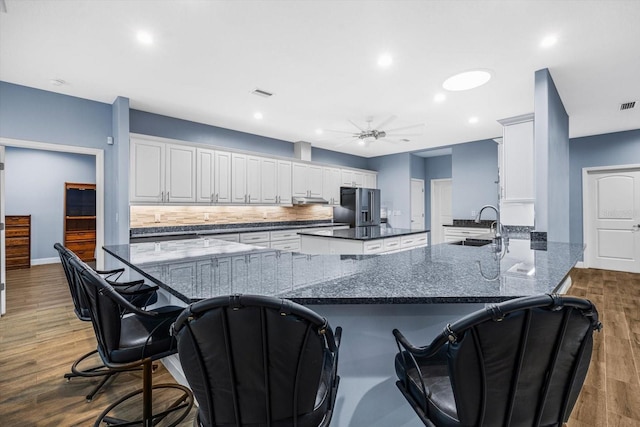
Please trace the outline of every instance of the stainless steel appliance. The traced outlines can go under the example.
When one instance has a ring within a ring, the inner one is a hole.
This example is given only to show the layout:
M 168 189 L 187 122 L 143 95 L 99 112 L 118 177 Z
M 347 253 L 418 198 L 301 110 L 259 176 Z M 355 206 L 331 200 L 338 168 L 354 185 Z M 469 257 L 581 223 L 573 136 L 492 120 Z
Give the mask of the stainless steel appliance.
M 334 207 L 334 214 L 333 216 L 334 222 L 347 223 L 352 227 L 376 226 L 380 225 L 380 190 L 376 189 L 362 188 L 341 187 L 340 192 L 340 207 Z

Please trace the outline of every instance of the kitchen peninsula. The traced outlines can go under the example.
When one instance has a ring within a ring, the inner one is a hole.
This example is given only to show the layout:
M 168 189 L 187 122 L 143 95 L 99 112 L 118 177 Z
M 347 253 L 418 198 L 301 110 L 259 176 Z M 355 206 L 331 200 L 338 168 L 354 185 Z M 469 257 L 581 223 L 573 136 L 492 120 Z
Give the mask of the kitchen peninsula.
M 424 342 L 442 331 L 446 324 L 490 303 L 527 295 L 556 292 L 583 253 L 583 245 L 548 242 L 544 250 L 531 250 L 529 240 L 511 240 L 508 251 L 497 253 L 492 245 L 477 247 L 442 244 L 379 255 L 312 255 L 288 252 L 205 238 L 185 240 L 141 243 L 104 247 L 109 254 L 161 287 L 170 303 L 185 305 L 199 299 L 234 293 L 264 294 L 287 298 L 306 305 L 327 318 L 333 326 L 344 328 L 339 369 L 341 381 L 333 424 L 340 426 L 419 426 L 411 409 L 396 390 L 393 360 L 396 350 L 391 330 L 399 327 L 413 342 Z M 182 381 L 177 357 L 162 360 L 178 381 Z

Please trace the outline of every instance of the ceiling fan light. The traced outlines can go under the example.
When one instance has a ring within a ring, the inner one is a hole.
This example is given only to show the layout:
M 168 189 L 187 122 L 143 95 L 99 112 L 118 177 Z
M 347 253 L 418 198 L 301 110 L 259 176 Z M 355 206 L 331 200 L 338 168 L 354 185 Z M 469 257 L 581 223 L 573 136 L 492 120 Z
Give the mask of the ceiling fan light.
M 363 146 L 367 145 L 366 144 L 366 143 L 365 139 L 359 139 L 358 141 L 358 145 Z
M 460 91 L 472 89 L 483 85 L 491 79 L 491 73 L 485 70 L 473 70 L 471 71 L 463 72 L 450 77 L 442 85 L 444 89 L 451 91 Z

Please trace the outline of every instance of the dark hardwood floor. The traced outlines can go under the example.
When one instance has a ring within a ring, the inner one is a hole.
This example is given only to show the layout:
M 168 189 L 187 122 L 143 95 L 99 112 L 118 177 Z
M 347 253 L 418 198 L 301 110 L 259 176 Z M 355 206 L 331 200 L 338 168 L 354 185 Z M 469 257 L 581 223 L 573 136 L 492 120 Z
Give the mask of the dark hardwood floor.
M 75 316 L 61 265 L 54 264 L 7 272 L 7 314 L 0 319 L 0 426 L 89 426 L 109 403 L 125 393 L 141 386 L 140 373 L 123 373 L 90 403 L 85 402 L 84 397 L 97 381 L 80 377 L 67 382 L 62 378 L 78 356 L 95 348 L 95 339 L 90 323 L 79 321 Z M 573 284 L 570 294 L 591 299 L 597 305 L 604 327 L 602 332 L 596 334 L 593 358 L 585 384 L 569 423 L 568 427 L 640 427 L 640 274 L 635 274 L 589 269 L 576 269 L 572 272 Z M 154 376 L 154 383 L 173 382 L 172 376 L 161 366 Z M 194 409 L 191 416 L 180 425 L 192 426 Z

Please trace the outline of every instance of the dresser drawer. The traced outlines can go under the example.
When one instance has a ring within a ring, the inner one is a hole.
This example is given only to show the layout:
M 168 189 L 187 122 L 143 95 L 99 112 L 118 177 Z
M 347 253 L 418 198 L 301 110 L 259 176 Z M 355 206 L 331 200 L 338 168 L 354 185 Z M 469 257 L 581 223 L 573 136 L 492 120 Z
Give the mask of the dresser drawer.
M 71 232 L 69 230 L 66 234 L 66 237 L 67 241 L 80 241 L 95 240 L 96 238 L 96 232 L 94 231 L 75 231 Z
M 27 257 L 11 257 L 7 256 L 5 263 L 7 269 L 28 268 L 30 267 L 30 259 L 27 255 Z
M 69 242 L 67 245 L 67 248 L 72 251 L 79 255 L 78 252 L 84 252 L 89 251 L 93 253 L 95 249 L 95 241 L 77 241 L 73 242 Z
M 30 228 L 27 226 L 12 226 L 6 228 L 5 235 L 6 238 L 21 237 L 28 237 L 30 233 Z
M 29 226 L 30 224 L 30 216 L 6 216 L 5 218 L 5 222 L 7 226 Z
M 7 258 L 11 257 L 26 256 L 28 257 L 30 254 L 29 252 L 30 248 L 28 242 L 24 244 L 17 245 L 15 244 L 8 245 L 7 244 L 5 250 Z M 28 237 L 27 240 L 28 241 Z

